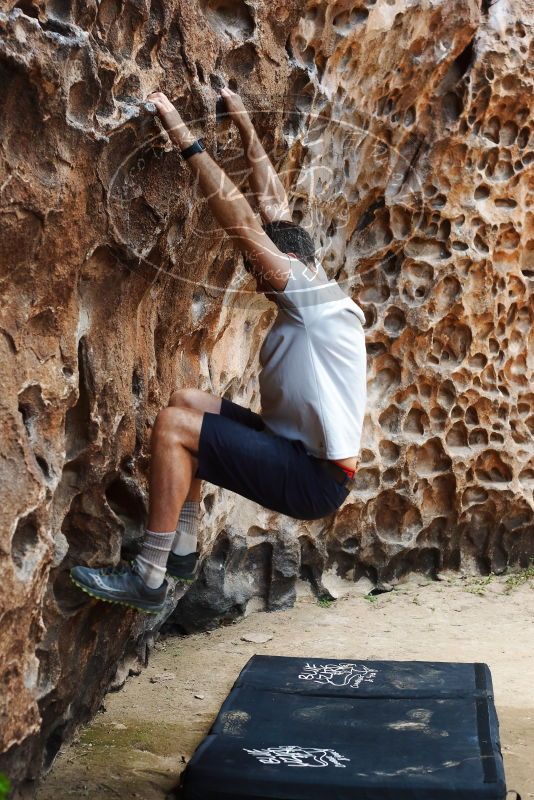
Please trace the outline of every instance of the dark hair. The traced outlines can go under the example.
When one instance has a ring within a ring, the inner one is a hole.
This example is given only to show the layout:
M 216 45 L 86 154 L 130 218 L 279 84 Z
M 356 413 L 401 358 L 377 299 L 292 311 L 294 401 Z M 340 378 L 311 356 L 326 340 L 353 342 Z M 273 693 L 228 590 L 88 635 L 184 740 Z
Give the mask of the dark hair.
M 282 220 L 278 220 L 264 224 L 263 229 L 267 235 L 277 247 L 281 251 L 285 253 L 293 253 L 304 263 L 308 265 L 313 265 L 315 257 L 315 246 L 311 237 L 305 229 L 293 222 Z M 244 261 L 245 270 L 250 271 L 251 265 L 247 258 Z
M 267 223 L 263 226 L 265 232 L 278 248 L 280 250 L 285 253 L 294 253 L 304 264 L 313 264 L 315 256 L 315 246 L 311 237 L 307 231 L 299 225 L 288 221 L 278 220 L 273 222 Z

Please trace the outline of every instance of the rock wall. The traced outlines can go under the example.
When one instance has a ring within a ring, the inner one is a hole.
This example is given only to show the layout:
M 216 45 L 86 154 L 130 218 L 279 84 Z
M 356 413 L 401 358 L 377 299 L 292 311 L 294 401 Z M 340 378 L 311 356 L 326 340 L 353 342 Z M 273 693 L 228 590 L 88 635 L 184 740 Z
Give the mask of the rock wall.
M 202 534 L 207 559 L 197 586 L 180 601 L 173 619 L 188 630 L 244 611 L 252 603 L 271 609 L 291 604 L 299 574 L 325 592 L 323 571 L 331 566 L 347 578 L 391 582 L 413 568 L 432 574 L 446 567 L 496 571 L 525 563 L 533 553 L 532 372 L 532 280 L 534 273 L 531 101 L 532 13 L 527 2 L 461 0 L 334 2 L 238 0 L 73 0 L 4 0 L 0 17 L 2 296 L 0 327 L 2 389 L 0 666 L 3 690 L 0 711 L 0 767 L 23 786 L 47 766 L 78 723 L 94 714 L 110 681 L 120 682 L 132 659 L 142 658 L 162 619 L 147 623 L 133 613 L 88 602 L 68 583 L 68 568 L 78 562 L 104 566 L 128 555 L 144 526 L 150 425 L 174 388 L 191 384 L 257 408 L 256 355 L 274 311 L 251 292 L 234 251 L 212 219 L 189 174 L 140 100 L 157 87 L 169 93 L 237 182 L 247 188 L 236 132 L 215 122 L 216 89 L 224 79 L 241 92 L 290 192 L 295 218 L 312 231 L 324 264 L 363 306 L 368 322 L 369 400 L 360 467 L 354 492 L 336 517 L 311 524 L 284 519 L 206 485 Z M 171 596 L 165 618 L 177 603 Z

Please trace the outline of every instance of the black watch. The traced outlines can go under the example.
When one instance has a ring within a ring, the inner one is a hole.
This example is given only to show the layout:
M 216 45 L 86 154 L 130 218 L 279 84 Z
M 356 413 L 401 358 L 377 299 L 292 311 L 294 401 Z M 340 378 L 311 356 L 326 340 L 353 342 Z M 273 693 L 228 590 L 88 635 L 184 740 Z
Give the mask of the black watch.
M 186 148 L 180 151 L 181 157 L 185 160 L 189 158 L 195 154 L 205 151 L 205 145 L 203 139 L 199 138 L 192 144 Z

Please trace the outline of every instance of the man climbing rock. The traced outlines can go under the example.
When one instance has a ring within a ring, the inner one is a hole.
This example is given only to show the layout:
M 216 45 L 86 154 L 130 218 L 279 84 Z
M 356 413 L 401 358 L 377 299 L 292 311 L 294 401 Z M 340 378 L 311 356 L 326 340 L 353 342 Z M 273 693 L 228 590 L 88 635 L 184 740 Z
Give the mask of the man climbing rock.
M 77 566 L 70 572 L 75 583 L 93 597 L 134 607 L 151 613 L 162 609 L 167 592 L 166 572 L 179 580 L 193 580 L 197 565 L 197 533 L 201 481 L 205 480 L 235 492 L 267 508 L 298 519 L 318 519 L 336 511 L 346 499 L 356 467 L 366 398 L 366 358 L 362 311 L 335 281 L 329 281 L 315 254 L 314 242 L 305 230 L 292 222 L 285 190 L 258 137 L 240 97 L 228 89 L 221 90 L 228 113 L 240 132 L 249 169 L 249 183 L 264 225 L 260 224 L 248 201 L 205 150 L 202 140 L 196 139 L 166 96 L 158 91 L 150 96 L 170 137 L 190 167 L 216 219 L 243 254 L 245 267 L 257 281 L 257 289 L 278 306 L 278 314 L 260 350 L 260 378 L 261 414 L 197 389 L 180 389 L 172 394 L 169 405 L 158 414 L 152 431 L 148 526 L 140 553 L 131 566 L 99 569 Z

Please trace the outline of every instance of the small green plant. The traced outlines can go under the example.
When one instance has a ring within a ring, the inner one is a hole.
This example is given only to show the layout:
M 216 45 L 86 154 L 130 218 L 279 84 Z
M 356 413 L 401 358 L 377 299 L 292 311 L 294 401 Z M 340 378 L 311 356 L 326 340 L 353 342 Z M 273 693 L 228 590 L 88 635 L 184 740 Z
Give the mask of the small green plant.
M 534 579 L 534 561 L 531 561 L 527 568 L 517 573 L 514 573 L 507 577 L 505 584 L 505 592 L 509 593 L 515 589 Z
M 485 596 L 485 590 L 492 581 L 495 576 L 492 572 L 489 575 L 483 578 L 476 580 L 472 583 L 467 586 L 466 589 L 467 592 L 480 596 Z
M 11 783 L 7 776 L 0 772 L 0 800 L 7 800 L 11 790 Z
M 371 603 L 376 603 L 380 595 L 376 595 L 368 594 L 364 596 L 364 599 Z
M 325 596 L 318 598 L 318 605 L 322 608 L 329 608 L 333 605 L 334 601 L 333 599 L 326 596 Z

